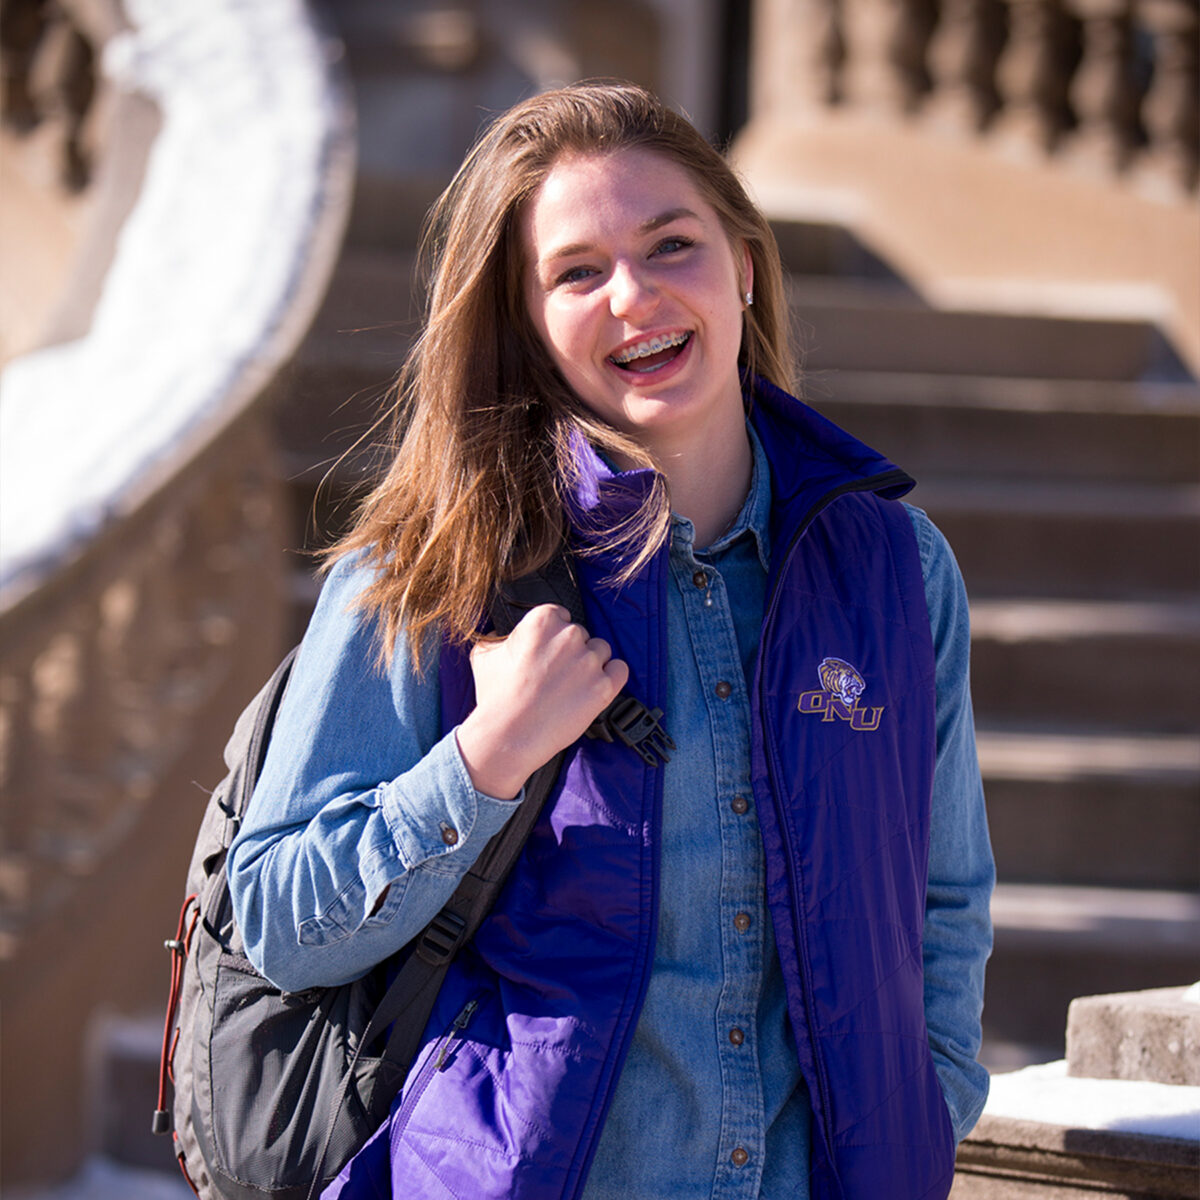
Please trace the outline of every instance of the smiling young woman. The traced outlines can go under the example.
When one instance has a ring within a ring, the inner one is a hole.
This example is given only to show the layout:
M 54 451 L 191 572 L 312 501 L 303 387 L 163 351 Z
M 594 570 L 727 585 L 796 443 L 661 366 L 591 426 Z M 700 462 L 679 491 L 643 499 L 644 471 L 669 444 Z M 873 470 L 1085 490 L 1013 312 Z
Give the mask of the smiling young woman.
M 773 235 L 734 173 L 690 124 L 638 87 L 585 83 L 536 96 L 497 118 L 434 209 L 425 248 L 431 281 L 425 325 L 397 391 L 395 461 L 338 547 L 283 704 L 261 779 L 229 859 L 231 894 L 248 953 L 260 971 L 287 992 L 352 979 L 408 946 L 518 807 L 527 776 L 562 751 L 563 771 L 495 908 L 446 976 L 422 1051 L 384 1126 L 325 1192 L 327 1199 L 484 1200 L 762 1200 L 941 1200 L 950 1190 L 956 1144 L 981 1112 L 988 1076 L 976 1061 L 993 871 L 970 714 L 966 597 L 949 549 L 923 513 L 898 502 L 913 481 L 793 396 L 782 275 Z M 495 588 L 565 551 L 580 588 L 588 629 L 551 604 L 534 608 L 503 641 L 488 636 L 482 617 Z M 658 765 L 584 731 L 625 684 L 650 710 L 661 709 L 678 751 Z

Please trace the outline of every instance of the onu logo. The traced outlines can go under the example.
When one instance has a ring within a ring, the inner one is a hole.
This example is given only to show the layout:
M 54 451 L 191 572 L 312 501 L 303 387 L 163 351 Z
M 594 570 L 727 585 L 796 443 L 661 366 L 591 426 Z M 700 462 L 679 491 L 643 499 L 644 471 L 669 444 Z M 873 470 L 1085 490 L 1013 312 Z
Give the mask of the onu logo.
M 866 689 L 866 683 L 862 675 L 849 663 L 836 657 L 827 657 L 820 663 L 817 673 L 823 690 L 801 693 L 797 705 L 798 710 L 805 714 L 821 714 L 823 722 L 832 722 L 837 719 L 848 722 L 853 730 L 868 732 L 878 730 L 884 709 L 882 706 L 868 709 L 859 707 L 859 700 Z

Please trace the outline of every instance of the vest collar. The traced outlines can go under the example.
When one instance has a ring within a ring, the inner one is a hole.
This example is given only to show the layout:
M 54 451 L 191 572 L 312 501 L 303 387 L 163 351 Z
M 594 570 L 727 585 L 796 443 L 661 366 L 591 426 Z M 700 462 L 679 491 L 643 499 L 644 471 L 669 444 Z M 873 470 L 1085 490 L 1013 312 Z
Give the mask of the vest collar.
M 872 491 L 887 499 L 898 499 L 915 487 L 915 481 L 886 457 L 844 431 L 803 402 L 764 379 L 756 376 L 748 392 L 751 423 L 760 437 L 770 465 L 773 506 L 771 526 L 772 548 L 784 549 L 832 499 L 847 492 Z
M 874 491 L 886 499 L 898 499 L 915 487 L 915 481 L 890 460 L 831 422 L 806 404 L 760 376 L 752 379 L 746 390 L 749 418 L 770 466 L 772 507 L 770 543 L 773 547 L 785 546 L 836 496 L 853 491 Z M 613 523 L 632 517 L 644 502 L 654 483 L 654 471 L 643 468 L 623 472 L 607 461 L 580 433 L 572 435 L 576 474 L 567 501 L 568 519 L 586 545 L 590 530 L 611 529 Z

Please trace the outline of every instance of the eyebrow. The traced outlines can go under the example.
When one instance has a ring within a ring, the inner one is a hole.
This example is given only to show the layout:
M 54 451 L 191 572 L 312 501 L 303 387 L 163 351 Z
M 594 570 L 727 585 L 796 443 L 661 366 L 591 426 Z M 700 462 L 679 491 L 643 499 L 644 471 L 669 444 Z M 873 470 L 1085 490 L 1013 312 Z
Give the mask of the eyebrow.
M 650 233 L 678 219 L 687 218 L 700 219 L 697 213 L 687 207 L 678 207 L 664 212 L 648 219 L 640 224 L 637 229 L 638 234 Z M 566 245 L 558 248 L 544 257 L 544 262 L 588 252 L 593 249 L 592 244 L 579 242 Z

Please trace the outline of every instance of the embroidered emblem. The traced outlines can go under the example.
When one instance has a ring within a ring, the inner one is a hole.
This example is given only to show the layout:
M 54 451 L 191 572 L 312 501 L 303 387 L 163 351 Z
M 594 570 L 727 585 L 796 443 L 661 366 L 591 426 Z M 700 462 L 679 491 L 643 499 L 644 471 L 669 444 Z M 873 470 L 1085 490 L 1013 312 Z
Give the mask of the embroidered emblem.
M 801 693 L 797 705 L 798 710 L 805 714 L 821 714 L 824 723 L 840 719 L 848 722 L 855 731 L 869 732 L 877 730 L 884 710 L 883 706 L 867 708 L 859 707 L 859 701 L 867 686 L 864 678 L 852 664 L 839 658 L 827 657 L 820 663 L 817 672 L 823 690 Z

